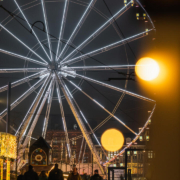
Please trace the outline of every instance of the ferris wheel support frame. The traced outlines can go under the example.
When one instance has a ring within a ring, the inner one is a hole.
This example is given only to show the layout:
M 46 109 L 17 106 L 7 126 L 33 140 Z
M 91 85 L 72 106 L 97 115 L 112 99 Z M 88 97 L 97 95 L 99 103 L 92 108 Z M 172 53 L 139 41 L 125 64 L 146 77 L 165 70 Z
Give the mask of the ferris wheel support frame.
M 58 97 L 58 101 L 60 106 L 60 110 L 63 124 L 63 126 L 65 134 L 66 141 L 68 153 L 70 160 L 72 156 L 71 151 L 69 140 L 67 128 L 65 117 L 63 106 L 62 101 L 61 95 L 58 83 L 58 81 L 56 78 L 56 85 Z
M 27 130 L 28 129 L 33 117 L 39 103 L 45 90 L 48 83 L 50 79 L 50 73 L 46 78 L 46 79 L 41 87 L 41 88 L 35 98 L 29 109 L 26 114 L 18 129 L 19 130 L 17 130 L 15 135 L 18 136 L 19 136 L 19 144 L 21 144 L 23 140 Z
M 53 76 L 52 83 L 52 88 L 48 98 L 47 105 L 46 113 L 45 116 L 43 126 L 42 132 L 42 136 L 45 140 L 48 125 L 49 121 L 49 116 L 51 108 L 52 101 L 54 90 L 55 83 L 54 78 Z
M 61 52 L 57 59 L 57 60 L 61 58 L 66 53 L 69 48 L 69 45 L 67 48 L 67 46 L 71 41 L 72 43 L 74 39 L 81 28 L 86 19 L 94 6 L 97 0 L 91 0 L 91 1 L 87 7 L 81 18 L 77 24 L 77 25 L 73 31 L 67 42 Z
M 68 59 L 72 58 L 72 56 L 74 56 L 78 53 L 75 51 L 80 50 L 81 50 L 86 46 L 100 34 L 108 27 L 117 19 L 127 11 L 131 6 L 131 2 L 130 1 L 127 5 L 122 8 L 112 17 L 105 23 L 93 33 L 85 40 L 76 48 L 67 56 L 63 59 L 64 60 L 59 63 L 61 63 L 67 60 Z
M 94 146 L 91 139 L 88 134 L 85 126 L 75 106 L 73 102 L 72 97 L 69 93 L 65 85 L 64 84 L 63 80 L 59 78 L 59 77 L 56 72 L 56 76 L 58 80 L 62 90 L 68 103 L 73 114 L 79 126 L 90 149 L 93 154 L 96 161 L 99 167 L 102 174 L 104 174 L 104 171 L 101 165 L 100 160 L 100 159 L 96 150 L 94 147 Z
M 44 106 L 49 94 L 52 87 L 52 82 L 51 82 L 46 92 L 45 93 L 41 103 L 37 112 L 35 115 L 34 119 L 29 130 L 29 132 L 28 132 L 26 137 L 23 143 L 23 147 L 24 147 L 28 146 L 26 145 L 29 144 L 30 140 L 31 135 L 32 137 L 32 132 L 33 132 L 38 120 Z

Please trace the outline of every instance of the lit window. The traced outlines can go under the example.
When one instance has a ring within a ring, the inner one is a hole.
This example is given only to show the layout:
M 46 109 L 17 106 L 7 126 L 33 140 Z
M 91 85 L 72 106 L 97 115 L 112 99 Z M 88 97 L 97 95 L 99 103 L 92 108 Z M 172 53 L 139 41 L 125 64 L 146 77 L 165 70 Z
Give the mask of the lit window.
M 153 151 L 148 151 L 148 158 L 153 158 Z
M 131 6 L 135 5 L 134 4 L 134 0 L 131 0 Z
M 146 136 L 146 140 L 149 141 L 149 136 Z
M 146 35 L 148 35 L 148 31 L 150 30 L 146 29 Z
M 149 122 L 150 125 L 151 123 L 151 119 L 150 118 L 148 122 Z
M 146 13 L 144 13 L 143 16 L 144 19 L 146 19 Z
M 123 167 L 125 165 L 122 163 L 120 163 L 120 167 Z
M 137 155 L 137 151 L 134 151 L 134 155 Z
M 129 156 L 130 155 L 130 151 L 127 151 L 127 155 Z
M 139 138 L 140 141 L 143 141 L 143 137 L 141 135 Z
M 136 17 L 138 21 L 139 19 L 139 13 L 136 13 Z

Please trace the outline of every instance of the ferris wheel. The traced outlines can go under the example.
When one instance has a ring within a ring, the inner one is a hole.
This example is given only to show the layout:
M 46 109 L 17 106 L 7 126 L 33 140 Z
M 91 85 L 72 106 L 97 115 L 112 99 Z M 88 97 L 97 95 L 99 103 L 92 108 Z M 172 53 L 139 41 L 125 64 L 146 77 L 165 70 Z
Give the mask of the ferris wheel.
M 29 88 L 13 101 L 11 105 L 11 111 L 15 108 L 29 96 L 34 93 L 35 97 L 28 106 L 29 107 L 25 115 L 17 129 L 11 128 L 15 131 L 15 135 L 19 137 L 19 146 L 26 147 L 30 141 L 33 132 L 38 122 L 39 117 L 44 107 L 46 110 L 41 135 L 45 138 L 48 126 L 51 110 L 51 106 L 54 101 L 58 102 L 62 119 L 63 128 L 65 133 L 68 153 L 69 158 L 71 158 L 71 153 L 70 140 L 68 136 L 67 123 L 65 113 L 64 103 L 67 102 L 82 133 L 78 138 L 84 137 L 93 155 L 103 174 L 104 171 L 102 167 L 101 160 L 95 148 L 92 140 L 89 134 L 92 134 L 99 145 L 101 144 L 96 136 L 96 131 L 112 118 L 113 118 L 134 135 L 132 142 L 127 145 L 117 156 L 121 155 L 129 147 L 136 141 L 147 126 L 149 120 L 153 114 L 155 107 L 155 101 L 139 94 L 127 90 L 128 78 L 129 72 L 135 68 L 135 63 L 129 64 L 127 44 L 131 43 L 148 36 L 155 28 L 153 22 L 144 8 L 138 0 L 123 0 L 111 2 L 114 6 L 113 13 L 107 8 L 101 9 L 103 1 L 91 0 L 86 0 L 82 1 L 78 0 L 39 0 L 31 1 L 13 0 L 10 7 L 10 2 L 4 2 L 3 6 L 4 12 L 1 11 L 3 19 L 0 19 L 1 53 L 1 63 L 3 57 L 8 61 L 0 67 L 0 73 L 19 74 L 23 76 L 16 81 L 12 81 L 12 88 L 19 87 L 27 83 Z M 144 121 L 143 128 L 137 133 L 135 128 L 129 127 L 126 123 L 126 119 L 122 119 L 115 115 L 118 108 L 125 96 L 133 97 L 152 104 L 153 106 L 150 114 Z M 109 110 L 101 103 L 84 90 L 83 83 L 88 82 L 99 86 L 112 92 L 120 93 L 113 110 Z M 75 95 L 78 94 L 90 100 L 99 108 L 109 115 L 95 127 L 92 128 Z M 118 71 L 125 71 L 126 75 L 125 79 L 120 86 L 115 86 L 109 83 L 99 80 L 99 77 L 108 77 L 108 71 L 120 72 Z M 125 36 L 115 23 L 120 19 L 125 17 L 127 18 L 125 24 L 128 26 L 124 30 L 129 32 Z M 120 48 L 120 60 L 112 56 L 112 50 Z M 7 108 L 0 112 L 0 120 L 5 122 L 4 118 L 7 114 Z M 132 31 L 128 31 L 130 24 L 128 24 L 128 19 L 134 22 L 130 25 L 134 26 Z M 7 86 L 0 87 L 0 92 L 7 91 Z M 109 162 L 113 161 L 115 157 L 108 159 L 104 166 Z M 145 25 L 137 28 L 135 22 Z M 102 61 L 95 59 L 102 56 Z M 97 76 L 97 71 L 104 75 Z M 8 35 L 11 41 L 5 39 Z

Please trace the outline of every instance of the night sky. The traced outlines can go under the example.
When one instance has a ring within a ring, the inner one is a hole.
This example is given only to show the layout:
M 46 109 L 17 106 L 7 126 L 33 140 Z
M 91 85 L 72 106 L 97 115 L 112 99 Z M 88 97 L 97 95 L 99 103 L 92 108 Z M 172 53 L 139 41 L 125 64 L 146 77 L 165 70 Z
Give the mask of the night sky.
M 154 150 L 156 154 L 154 165 L 151 170 L 153 180 L 162 179 L 172 179 L 176 180 L 180 178 L 178 170 L 179 164 L 179 151 L 179 126 L 179 66 L 180 35 L 179 14 L 179 2 L 174 0 L 169 1 L 161 0 L 156 0 L 146 1 L 142 1 L 150 15 L 156 27 L 156 32 L 151 32 L 148 36 L 112 50 L 95 56 L 86 60 L 86 65 L 101 65 L 128 64 L 135 64 L 138 59 L 144 56 L 149 56 L 159 61 L 165 72 L 159 80 L 151 83 L 144 83 L 135 76 L 131 76 L 133 80 L 128 80 L 127 89 L 138 94 L 157 100 L 157 107 L 152 119 L 150 149 Z M 148 116 L 148 111 L 152 109 L 153 103 L 146 102 L 130 96 L 126 95 L 123 99 L 115 115 L 124 121 L 130 127 L 136 131 L 144 124 Z M 120 93 L 95 84 L 84 81 L 81 86 L 83 90 L 99 102 L 111 112 L 121 95 Z M 104 112 L 91 101 L 77 91 L 74 96 L 87 119 L 93 129 L 109 115 Z M 128 37 L 137 33 L 145 30 L 145 25 L 143 21 L 136 21 L 135 15 L 138 9 L 132 8 L 116 21 L 116 25 L 121 33 L 122 37 Z M 73 43 L 76 46 L 101 25 L 106 20 L 96 13 L 92 11 L 75 39 Z M 47 9 L 50 31 L 53 36 L 58 37 L 60 23 L 62 18 L 63 2 L 58 3 L 48 3 Z M 81 51 L 85 53 L 109 44 L 121 39 L 111 25 L 99 36 Z M 93 78 L 118 87 L 125 88 L 125 80 L 113 80 L 109 81 L 109 78 L 125 78 L 128 71 L 121 71 L 98 72 L 86 72 L 86 76 Z M 0 48 L 33 58 L 37 58 L 4 31 L 0 30 Z M 85 8 L 79 4 L 70 3 L 69 12 L 67 19 L 67 25 L 65 29 L 64 40 L 68 38 Z M 11 112 L 11 124 L 16 130 L 37 93 L 33 93 Z M 35 46 L 37 42 L 35 38 L 21 25 L 14 20 L 12 20 L 5 26 L 13 32 L 31 47 Z M 63 129 L 56 91 L 54 91 L 54 96 L 50 116 L 48 129 Z M 31 63 L 26 63 L 22 60 L 0 53 L 0 68 L 41 67 Z M 109 9 L 113 15 L 123 6 L 123 1 L 115 0 L 105 0 L 109 11 L 102 0 L 98 0 L 95 7 L 109 18 L 111 17 Z M 32 23 L 43 20 L 40 4 L 24 11 L 26 13 L 28 20 Z M 97 131 L 98 136 L 106 129 L 111 127 L 115 127 L 121 130 L 125 136 L 133 136 L 112 117 L 104 126 Z M 14 74 L 0 74 L 0 86 L 6 85 L 8 81 L 12 82 L 31 74 L 16 73 Z M 12 102 L 24 92 L 33 84 L 39 80 L 36 79 L 12 89 Z M 71 130 L 76 122 L 65 99 L 63 99 L 65 113 L 68 129 Z M 43 121 L 46 110 L 46 103 L 33 134 L 35 138 L 41 135 Z M 6 108 L 6 91 L 0 94 L 0 112 Z M 5 0 L 0 4 L 4 7 L 13 12 L 16 8 L 14 3 Z M 3 20 L 9 15 L 4 10 L 0 9 L 0 22 L 8 22 Z M 41 40 L 46 38 L 44 33 L 34 28 Z M 5 125 L 0 121 L 0 131 L 5 131 Z M 43 57 L 47 59 L 40 48 L 36 51 Z M 77 84 L 81 81 L 78 78 L 74 79 L 70 77 L 70 79 Z M 57 41 L 52 43 L 54 52 L 56 52 Z M 17 0 L 20 5 L 25 4 L 23 0 Z M 21 20 L 19 21 L 27 28 L 27 24 Z M 73 91 L 73 87 L 67 83 L 68 87 Z M 38 28 L 42 28 L 42 24 L 37 24 Z M 83 65 L 83 61 L 74 65 Z M 26 0 L 27 3 L 32 1 Z M 83 2 L 90 2 L 87 0 Z

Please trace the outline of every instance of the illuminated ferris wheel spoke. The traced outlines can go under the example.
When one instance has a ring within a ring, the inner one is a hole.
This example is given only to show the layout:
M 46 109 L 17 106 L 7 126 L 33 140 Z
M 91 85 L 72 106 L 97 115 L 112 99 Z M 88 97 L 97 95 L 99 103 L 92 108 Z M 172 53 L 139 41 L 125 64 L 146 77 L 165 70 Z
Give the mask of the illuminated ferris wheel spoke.
M 34 79 L 35 78 L 40 77 L 44 75 L 49 71 L 45 70 L 40 72 L 39 72 L 35 74 L 28 76 L 22 79 L 16 81 L 12 83 L 11 88 L 13 88 L 22 84 L 26 82 L 28 82 Z M 5 86 L 1 87 L 0 88 L 0 92 L 6 91 L 8 87 L 6 84 Z
M 131 2 L 130 2 L 120 10 L 112 17 L 92 34 L 84 41 L 74 50 L 67 56 L 63 59 L 64 60 L 60 62 L 63 62 L 65 61 L 70 58 L 78 52 L 75 51 L 80 50 L 82 49 L 93 40 L 108 27 L 118 18 L 126 12 L 131 6 Z
M 70 37 L 65 45 L 58 58 L 56 59 L 59 60 L 62 56 L 63 58 L 63 56 L 67 51 L 69 47 L 68 45 L 71 41 L 72 43 L 74 39 L 81 28 L 87 17 L 91 11 L 95 4 L 97 0 L 91 0 L 91 1 L 85 11 L 78 23 L 74 30 L 73 31 Z
M 47 107 L 45 116 L 44 121 L 42 133 L 42 136 L 45 140 L 48 124 L 49 120 L 49 116 L 51 108 L 52 101 L 54 89 L 55 81 L 54 82 L 54 78 L 53 76 L 52 85 L 51 92 L 50 92 L 47 103 Z
M 141 130 L 138 134 L 133 140 L 132 142 L 128 144 L 125 148 L 122 149 L 118 155 L 116 155 L 116 157 L 112 158 L 107 162 L 102 165 L 107 165 L 107 163 L 112 162 L 114 160 L 116 159 L 114 158 L 116 158 L 124 153 L 126 149 L 130 148 L 131 145 L 135 142 L 136 142 L 139 137 L 144 130 L 148 125 L 149 121 L 149 118 L 150 120 L 152 116 L 156 107 L 156 104 L 155 104 L 147 120 L 145 124 Z
M 46 31 L 48 42 L 49 49 L 50 53 L 51 61 L 53 61 L 52 52 L 51 53 L 52 47 L 49 35 L 49 28 L 47 19 L 47 15 L 45 5 L 44 0 L 41 0 L 42 8 L 43 9 L 43 13 L 45 24 Z
M 43 83 L 44 79 L 43 77 L 42 79 L 41 79 L 30 88 L 18 98 L 13 102 L 10 106 L 11 109 L 9 110 L 12 110 L 18 105 L 27 97 L 33 92 Z M 7 115 L 7 107 L 5 110 L 0 113 L 0 120 L 5 116 Z
M 38 120 L 44 106 L 50 92 L 51 88 L 52 82 L 51 82 L 47 90 L 44 95 L 42 99 L 42 101 L 36 114 L 34 118 L 28 133 L 27 132 L 27 136 L 25 138 L 23 145 L 23 147 L 26 147 L 29 143 L 30 139 L 31 141 L 30 137 L 32 136 L 32 132 L 33 132 Z
M 32 118 L 33 117 L 39 103 L 49 82 L 50 78 L 50 75 L 49 75 L 44 82 L 35 98 L 33 102 L 28 110 L 26 114 L 15 134 L 17 136 L 19 136 L 19 144 L 21 144 L 23 140 L 23 139 L 26 134 L 27 129 L 28 129 L 31 122 Z
M 98 125 L 93 129 L 93 132 L 97 131 L 99 128 L 103 126 L 106 122 L 112 118 L 112 116 L 110 115 L 106 118 Z M 125 94 L 124 92 L 121 96 L 121 97 L 118 101 L 112 112 L 112 114 L 115 114 L 116 111 L 122 101 L 123 97 L 124 99 Z M 81 138 L 84 136 L 80 135 L 75 138 L 77 139 Z M 91 132 L 88 133 L 91 134 Z
M 39 72 L 47 69 L 45 68 L 13 68 L 11 69 L 0 69 L 0 73 L 16 73 L 31 72 Z
M 25 15 L 22 10 L 18 4 L 16 0 L 14 0 L 14 1 L 22 15 L 27 23 L 29 27 L 33 33 L 37 40 L 39 44 L 42 48 L 45 53 L 49 59 L 50 60 L 51 60 L 49 56 L 43 46 L 36 34 L 33 29 Z M 46 32 L 48 32 L 47 30 Z M 46 61 L 45 60 L 45 62 L 46 62 Z
M 23 56 L 9 51 L 3 50 L 5 49 L 0 49 L 0 52 L 5 54 L 19 58 L 24 60 L 30 62 L 43 66 L 47 66 L 47 62 L 46 64 L 37 60 Z
M 135 69 L 135 65 L 109 65 L 111 66 L 107 65 L 109 66 L 83 66 L 69 67 L 65 67 L 67 66 L 62 67 L 62 70 L 73 71 L 71 70 L 78 71 L 96 71 L 99 70 L 97 71 L 105 70 L 103 71 L 110 70 L 122 70 L 126 69 L 124 70 L 131 69 Z
M 28 46 L 17 37 L 6 28 L 1 24 L 0 25 L 1 27 L 12 36 L 17 40 L 24 46 L 28 49 L 34 54 L 47 64 L 47 62 L 40 56 Z
M 82 120 L 79 114 L 77 109 L 76 108 L 68 91 L 68 90 L 61 80 L 56 73 L 56 76 L 59 82 L 60 85 L 61 83 L 61 88 L 69 105 L 72 112 L 81 130 L 82 134 L 83 134 L 88 145 L 92 153 L 94 158 L 98 165 L 102 174 L 104 174 L 104 171 L 101 165 L 100 160 L 100 159 L 96 150 L 94 147 L 93 143 L 90 137 Z
M 61 41 L 63 37 L 65 27 L 67 15 L 69 3 L 69 0 L 65 0 L 64 8 L 62 20 L 60 30 L 58 43 L 56 53 L 56 62 L 58 59 L 58 55 L 61 50 L 62 41 L 61 43 Z
M 60 107 L 61 115 L 64 129 L 65 135 L 67 146 L 69 158 L 71 158 L 71 150 L 69 140 L 67 128 L 65 117 L 63 106 L 62 102 L 61 95 L 57 79 L 56 80 L 56 86 L 57 90 L 56 88 L 57 91 L 58 99 Z
M 93 135 L 96 140 L 98 144 L 101 148 L 107 159 L 107 155 L 102 147 L 102 146 L 97 137 L 93 131 L 89 123 L 81 110 L 79 106 L 74 98 L 72 94 L 69 90 L 67 86 L 66 87 L 74 102 L 79 111 L 85 122 L 88 126 L 91 132 L 92 135 L 93 133 Z
M 89 95 L 86 93 L 78 86 L 66 78 L 67 81 L 69 82 L 80 91 L 87 97 L 95 103 L 110 115 L 113 117 L 125 127 L 134 134 L 137 135 L 137 133 L 136 133 L 130 128 L 122 121 L 117 117 L 109 111 L 102 105 L 94 99 Z
M 72 59 L 68 60 L 61 64 L 64 64 L 62 65 L 66 64 L 70 64 L 84 60 L 90 57 L 94 56 L 98 54 L 103 53 L 115 48 L 120 46 L 123 45 L 125 44 L 123 43 L 128 43 L 143 37 L 147 36 L 148 34 L 145 33 L 152 31 L 150 30 L 146 31 L 145 31 L 132 36 L 116 42 L 111 44 L 98 49 L 85 54 Z
M 143 100 L 151 102 L 155 102 L 156 101 L 149 98 L 145 97 L 135 93 L 125 90 L 121 88 L 116 87 L 102 82 L 88 77 L 81 75 L 80 75 L 76 73 L 77 74 L 67 71 L 62 71 L 68 74 L 75 75 L 78 77 L 82 78 L 86 80 L 102 86 L 112 89 L 119 92 L 124 92 L 129 95 Z

